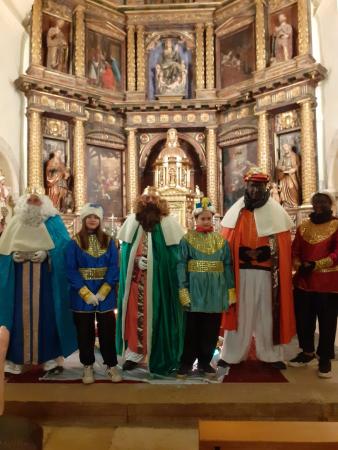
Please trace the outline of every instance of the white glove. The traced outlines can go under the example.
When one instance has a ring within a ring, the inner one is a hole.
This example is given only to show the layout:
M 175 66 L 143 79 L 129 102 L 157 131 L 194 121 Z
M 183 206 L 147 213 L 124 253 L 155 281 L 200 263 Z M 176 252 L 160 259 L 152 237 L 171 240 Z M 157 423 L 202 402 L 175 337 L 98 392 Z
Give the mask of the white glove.
M 147 270 L 147 258 L 143 256 L 141 256 L 138 260 L 138 266 L 140 270 Z
M 106 298 L 106 297 L 101 296 L 98 292 L 96 295 L 97 300 L 100 302 L 104 301 Z
M 47 252 L 43 250 L 39 251 L 36 251 L 31 259 L 32 262 L 35 263 L 41 263 L 45 260 L 47 256 Z
M 24 256 L 21 252 L 17 251 L 15 252 L 13 252 L 12 257 L 14 261 L 14 262 L 19 263 L 23 263 L 25 260 Z
M 97 306 L 99 303 L 99 301 L 96 295 L 95 294 L 91 294 L 87 300 L 86 299 L 86 303 L 90 305 Z

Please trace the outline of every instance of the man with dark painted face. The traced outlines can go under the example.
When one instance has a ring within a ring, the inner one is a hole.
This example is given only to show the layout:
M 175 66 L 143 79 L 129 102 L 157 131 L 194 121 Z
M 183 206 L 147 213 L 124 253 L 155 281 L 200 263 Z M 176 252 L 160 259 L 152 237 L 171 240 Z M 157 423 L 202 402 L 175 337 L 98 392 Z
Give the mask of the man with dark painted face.
M 318 376 L 322 378 L 332 378 L 331 359 L 335 358 L 334 346 L 337 324 L 338 300 L 338 219 L 332 213 L 333 200 L 328 192 L 317 192 L 312 198 L 313 211 L 308 218 L 303 221 L 297 230 L 292 249 L 294 265 L 297 270 L 294 280 L 295 290 L 295 306 L 297 326 L 297 334 L 302 352 L 289 362 L 289 366 L 298 367 L 303 366 L 315 359 L 314 336 L 317 318 L 319 325 L 319 341 L 316 353 L 319 357 L 319 365 Z
M 252 167 L 244 177 L 246 184 L 245 194 L 231 207 L 223 218 L 221 234 L 227 239 L 231 247 L 235 269 L 237 304 L 230 307 L 223 317 L 223 324 L 226 332 L 219 366 L 225 367 L 229 364 L 236 364 L 247 358 L 252 336 L 255 336 L 257 358 L 279 369 L 287 368 L 283 360 L 283 344 L 287 344 L 295 334 L 295 324 L 292 291 L 291 264 L 291 233 L 292 221 L 284 209 L 271 197 L 267 188 L 269 176 L 256 167 Z

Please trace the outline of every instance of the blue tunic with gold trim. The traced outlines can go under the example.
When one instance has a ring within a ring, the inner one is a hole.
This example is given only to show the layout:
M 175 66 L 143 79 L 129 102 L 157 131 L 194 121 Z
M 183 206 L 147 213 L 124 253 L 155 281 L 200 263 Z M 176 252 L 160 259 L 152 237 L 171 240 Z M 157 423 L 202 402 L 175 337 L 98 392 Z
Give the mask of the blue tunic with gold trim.
M 98 240 L 95 234 L 89 236 L 89 245 L 88 250 L 82 250 L 78 236 L 68 244 L 66 255 L 66 267 L 67 275 L 71 288 L 71 307 L 74 312 L 105 312 L 113 310 L 116 306 L 116 296 L 115 287 L 119 279 L 118 251 L 112 239 L 106 248 L 101 248 Z M 85 299 L 89 292 L 94 294 L 101 293 L 106 298 L 102 301 L 100 301 L 98 306 L 94 306 L 86 303 Z

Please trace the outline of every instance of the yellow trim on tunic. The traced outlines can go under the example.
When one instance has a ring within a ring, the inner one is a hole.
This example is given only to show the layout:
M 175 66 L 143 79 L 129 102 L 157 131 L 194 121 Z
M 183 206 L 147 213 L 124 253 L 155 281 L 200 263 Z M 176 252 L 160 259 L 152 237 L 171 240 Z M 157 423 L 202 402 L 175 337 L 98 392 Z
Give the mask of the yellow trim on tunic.
M 321 271 L 322 269 L 326 269 L 332 267 L 333 263 L 333 261 L 330 257 L 326 257 L 319 260 L 315 261 L 315 271 Z
M 180 288 L 179 291 L 179 300 L 182 306 L 184 307 L 189 306 L 191 302 L 189 290 L 186 288 Z
M 303 239 L 310 244 L 316 244 L 323 241 L 327 239 L 335 233 L 338 229 L 338 220 L 331 220 L 322 224 L 315 224 L 309 219 L 305 219 L 298 228 Z
M 83 286 L 78 292 L 81 298 L 86 302 L 87 302 L 89 298 L 92 294 L 92 293 L 87 286 Z
M 219 234 L 215 232 L 209 233 L 204 233 L 198 232 L 194 230 L 191 230 L 183 237 L 192 247 L 202 253 L 210 255 L 218 251 L 223 248 L 224 244 L 224 238 Z
M 107 267 L 100 267 L 96 268 L 80 268 L 78 269 L 82 276 L 84 280 L 97 280 L 104 279 L 105 275 L 107 271 Z
M 188 272 L 224 272 L 224 266 L 222 261 L 218 261 L 198 260 L 192 259 L 188 261 Z
M 78 235 L 75 236 L 75 240 L 80 248 L 86 253 L 93 257 L 97 258 L 101 256 L 106 253 L 110 242 L 110 237 L 108 240 L 108 244 L 106 248 L 101 248 L 100 243 L 97 238 L 96 234 L 92 234 L 88 236 L 89 240 L 88 244 L 88 248 L 87 250 L 82 248 L 80 239 Z
M 112 288 L 106 281 L 100 288 L 98 292 L 99 296 L 100 295 L 104 300 L 110 292 Z

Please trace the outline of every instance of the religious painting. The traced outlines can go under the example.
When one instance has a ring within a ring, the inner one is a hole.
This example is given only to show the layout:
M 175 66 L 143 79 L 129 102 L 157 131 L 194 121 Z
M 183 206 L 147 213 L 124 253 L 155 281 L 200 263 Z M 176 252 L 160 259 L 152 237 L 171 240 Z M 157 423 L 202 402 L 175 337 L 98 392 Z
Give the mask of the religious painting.
M 123 217 L 122 200 L 122 156 L 121 151 L 112 149 L 89 145 L 87 154 L 88 192 L 88 202 L 97 203 L 103 207 L 105 216 Z
M 65 73 L 69 73 L 70 69 L 70 62 L 72 58 L 71 51 L 71 23 L 63 19 L 51 16 L 43 13 L 42 28 L 43 57 L 44 65 L 49 69 Z
M 243 177 L 249 169 L 257 164 L 257 141 L 253 141 L 242 144 L 240 144 L 229 147 L 223 149 L 222 156 L 223 178 L 223 189 L 224 209 L 224 213 L 242 196 L 244 195 L 245 185 Z
M 171 37 L 161 38 L 154 40 L 148 48 L 149 55 L 148 58 L 148 95 L 149 99 L 154 99 L 163 96 L 172 96 L 186 98 L 192 98 L 192 50 L 186 41 L 179 37 Z
M 219 53 L 220 70 L 218 74 L 218 84 L 221 89 L 226 87 L 246 80 L 250 78 L 252 73 L 255 69 L 255 40 L 254 25 L 251 24 L 241 29 L 235 31 L 220 38 L 218 43 Z
M 122 45 L 120 41 L 91 30 L 87 30 L 86 55 L 86 74 L 91 85 L 113 91 L 120 92 L 123 90 L 122 63 Z
M 297 5 L 296 3 L 292 5 L 275 12 L 269 16 L 270 51 L 270 64 L 272 64 L 289 61 L 298 54 L 297 41 L 298 43 Z

